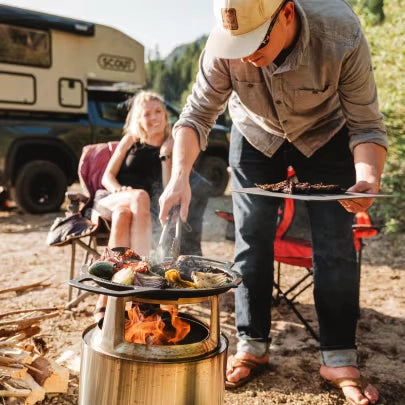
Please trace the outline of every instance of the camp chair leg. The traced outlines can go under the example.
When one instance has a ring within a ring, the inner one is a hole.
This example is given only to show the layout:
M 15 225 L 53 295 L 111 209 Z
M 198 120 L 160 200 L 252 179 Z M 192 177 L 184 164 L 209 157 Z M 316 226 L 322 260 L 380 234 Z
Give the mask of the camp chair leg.
M 308 273 L 299 280 L 286 291 L 284 293 L 285 296 L 291 293 L 308 278 L 313 276 L 313 270 L 307 268 Z M 292 301 L 294 301 L 297 296 L 298 296 L 313 284 L 313 283 L 312 279 L 309 284 L 304 287 L 291 298 L 289 299 Z
M 84 249 L 86 253 L 83 262 L 83 264 L 87 263 L 91 255 L 96 257 L 100 257 L 100 254 L 97 250 L 97 242 L 95 236 L 89 236 L 87 244 L 80 239 L 73 239 L 71 242 L 71 264 L 70 269 L 69 280 L 73 279 L 75 275 L 75 271 L 76 249 L 76 244 L 80 247 Z M 83 293 L 82 291 L 78 290 L 76 298 L 73 299 L 73 287 L 69 285 L 68 290 L 68 302 L 64 308 L 69 309 L 75 306 L 81 301 L 85 299 L 90 293 Z
M 85 260 L 87 261 L 89 257 L 90 254 L 98 258 L 99 257 L 101 256 L 99 252 L 94 248 L 91 245 L 93 242 L 94 244 L 93 237 L 90 237 L 88 244 L 84 243 L 82 240 L 78 239 L 75 240 L 75 244 L 76 243 L 86 251 L 86 256 Z
M 75 298 L 71 300 L 65 305 L 64 309 L 69 310 L 74 307 L 78 305 L 77 304 L 92 294 L 94 294 L 88 291 L 87 291 L 85 292 L 83 292 Z
M 292 299 L 287 298 L 276 282 L 274 282 L 274 284 L 279 293 L 280 297 L 284 299 L 285 301 L 305 327 L 307 330 L 316 341 L 319 341 L 319 337 L 318 335 L 310 325 L 307 320 L 303 317 L 297 309 L 296 309 Z

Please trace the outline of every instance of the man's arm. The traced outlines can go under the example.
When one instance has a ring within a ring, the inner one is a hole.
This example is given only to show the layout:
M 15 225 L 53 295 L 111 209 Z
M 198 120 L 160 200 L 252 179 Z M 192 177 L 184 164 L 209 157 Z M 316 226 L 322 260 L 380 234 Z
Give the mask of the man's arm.
M 180 205 L 180 216 L 183 222 L 187 222 L 188 210 L 191 199 L 191 191 L 189 183 L 189 177 L 194 163 L 200 151 L 198 134 L 191 127 L 182 127 L 177 130 L 173 150 L 173 157 L 171 178 L 167 186 L 159 199 L 160 207 L 160 222 L 165 223 L 169 212 L 172 207 L 176 205 Z
M 378 144 L 370 143 L 363 143 L 356 145 L 353 151 L 356 174 L 356 184 L 347 190 L 353 192 L 378 193 L 380 188 L 380 183 L 385 161 L 386 153 L 386 149 Z M 374 200 L 373 198 L 360 198 L 362 199 L 346 200 L 340 201 L 347 211 L 356 213 L 368 209 L 372 204 Z

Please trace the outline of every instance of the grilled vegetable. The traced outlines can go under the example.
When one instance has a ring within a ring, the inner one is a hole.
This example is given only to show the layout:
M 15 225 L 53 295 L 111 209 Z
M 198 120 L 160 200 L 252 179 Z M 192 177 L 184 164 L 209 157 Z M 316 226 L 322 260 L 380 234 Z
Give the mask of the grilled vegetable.
M 165 277 L 168 281 L 171 287 L 178 288 L 196 288 L 195 284 L 193 282 L 187 281 L 182 279 L 180 274 L 178 270 L 176 269 L 171 269 L 165 272 Z
M 218 273 L 198 272 L 194 271 L 191 276 L 197 288 L 212 288 L 224 286 L 230 282 L 230 278 L 224 273 Z
M 104 279 L 111 280 L 111 279 L 115 273 L 115 267 L 113 262 L 107 261 L 97 261 L 93 263 L 92 263 L 88 269 L 89 274 L 99 277 Z
M 134 281 L 134 273 L 131 267 L 125 267 L 113 275 L 112 280 L 114 282 L 127 285 L 132 285 Z
M 158 275 L 150 273 L 135 272 L 134 275 L 134 280 L 133 284 L 139 286 L 147 287 L 160 288 L 166 288 L 168 285 L 166 279 Z

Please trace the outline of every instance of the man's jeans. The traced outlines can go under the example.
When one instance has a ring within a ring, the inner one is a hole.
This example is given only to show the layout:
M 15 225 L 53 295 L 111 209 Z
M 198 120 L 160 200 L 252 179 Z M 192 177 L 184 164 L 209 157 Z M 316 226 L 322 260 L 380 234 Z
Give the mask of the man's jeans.
M 314 281 L 314 299 L 319 323 L 321 358 L 322 363 L 331 366 L 356 365 L 355 336 L 358 311 L 358 278 L 352 230 L 353 214 L 348 213 L 338 202 L 307 202 L 311 228 L 313 251 Z M 243 277 L 243 283 L 235 290 L 236 300 L 236 325 L 239 339 L 238 350 L 246 351 L 261 357 L 267 351 L 270 343 L 271 307 L 273 282 L 274 260 L 273 244 L 277 222 L 278 209 L 282 199 L 233 192 L 233 208 L 235 220 L 235 263 Z M 232 188 L 252 187 L 256 184 L 279 182 L 286 179 L 288 165 L 292 165 L 300 182 L 335 184 L 348 187 L 355 183 L 355 176 L 353 158 L 348 146 L 347 130 L 344 128 L 326 145 L 308 159 L 286 141 L 271 159 L 267 157 L 250 145 L 234 126 L 231 133 L 230 164 L 232 171 Z

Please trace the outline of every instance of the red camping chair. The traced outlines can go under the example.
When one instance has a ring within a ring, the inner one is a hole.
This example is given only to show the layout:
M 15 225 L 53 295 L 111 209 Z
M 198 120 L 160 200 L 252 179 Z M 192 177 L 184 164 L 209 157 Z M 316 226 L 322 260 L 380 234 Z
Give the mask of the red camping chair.
M 306 290 L 313 284 L 312 253 L 312 249 L 309 220 L 305 203 L 303 201 L 286 198 L 282 200 L 282 205 L 279 211 L 279 218 L 274 245 L 274 257 L 275 263 L 274 286 L 276 291 L 274 299 L 278 303 L 282 298 L 286 302 L 313 337 L 318 341 L 318 336 L 309 323 L 298 310 L 295 304 L 296 298 Z M 353 231 L 355 247 L 357 254 L 357 262 L 359 278 L 360 279 L 361 260 L 362 249 L 364 245 L 363 239 L 377 235 L 380 231 L 372 225 L 370 217 L 367 212 L 362 212 L 355 215 L 355 223 L 353 226 Z M 305 274 L 286 290 L 281 287 L 281 263 L 289 265 L 300 267 L 306 270 Z M 234 240 L 234 230 L 233 213 L 224 211 L 216 211 L 216 214 L 227 221 L 226 239 L 230 240 Z M 288 174 L 288 178 L 295 176 L 294 170 L 289 169 Z
M 119 141 L 86 145 L 83 148 L 78 167 L 78 174 L 83 193 L 79 192 L 67 192 L 66 197 L 68 201 L 67 215 L 72 215 L 80 213 L 91 222 L 92 226 L 88 233 L 67 238 L 65 243 L 59 245 L 71 244 L 71 262 L 70 267 L 69 280 L 75 277 L 76 253 L 78 247 L 84 250 L 85 255 L 83 263 L 87 263 L 90 256 L 99 257 L 101 253 L 97 250 L 99 246 L 107 246 L 110 231 L 109 222 L 100 215 L 93 207 L 94 196 L 97 190 L 105 188 L 101 184 L 101 180 L 107 165 Z M 67 307 L 73 307 L 88 294 L 84 293 L 79 293 L 77 298 L 72 300 L 73 292 L 73 288 L 69 285 Z

